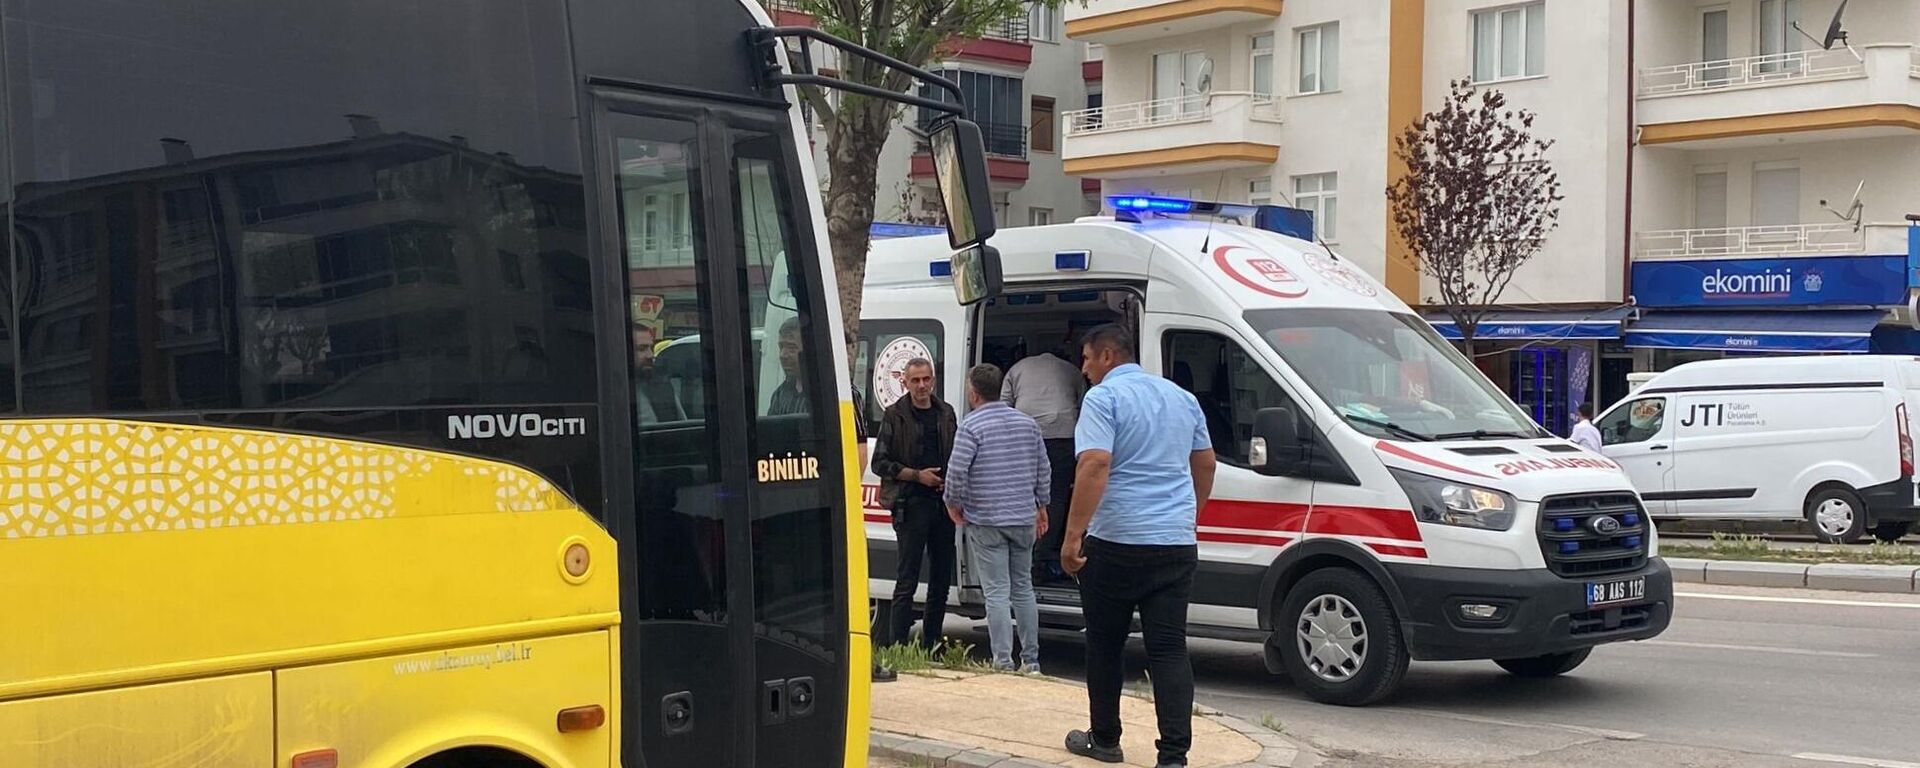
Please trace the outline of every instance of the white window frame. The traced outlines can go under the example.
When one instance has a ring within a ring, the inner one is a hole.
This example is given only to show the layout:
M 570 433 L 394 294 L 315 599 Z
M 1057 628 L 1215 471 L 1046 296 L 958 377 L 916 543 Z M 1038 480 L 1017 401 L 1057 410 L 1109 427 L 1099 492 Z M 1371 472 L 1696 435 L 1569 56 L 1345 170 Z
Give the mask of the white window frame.
M 1330 243 L 1338 242 L 1338 181 L 1336 172 L 1322 172 L 1292 176 L 1290 182 L 1293 192 L 1293 206 L 1314 212 L 1315 235 L 1321 240 Z M 1317 188 L 1309 190 L 1303 188 L 1303 182 L 1313 181 Z M 1328 202 L 1332 203 L 1333 215 L 1326 215 Z
M 1535 71 L 1528 55 L 1530 44 L 1527 17 L 1529 9 L 1538 8 L 1541 15 L 1542 36 L 1545 34 L 1545 2 L 1533 2 L 1473 10 L 1468 27 L 1469 79 L 1476 84 L 1493 83 L 1546 77 L 1545 40 L 1540 40 L 1541 56 Z M 1518 42 L 1519 72 L 1504 71 L 1506 41 L 1504 16 L 1516 13 L 1520 16 L 1520 38 Z M 1477 69 L 1481 55 L 1478 36 L 1479 20 L 1484 17 L 1491 17 L 1493 21 L 1492 45 L 1493 59 L 1489 76 L 1483 78 Z
M 1175 49 L 1153 53 L 1148 57 L 1149 67 L 1149 97 L 1152 102 L 1164 102 L 1178 99 L 1172 104 L 1162 104 L 1154 109 L 1150 119 L 1154 122 L 1198 117 L 1205 112 L 1205 105 L 1196 97 L 1199 91 L 1186 82 L 1187 70 L 1187 57 L 1196 55 L 1207 58 L 1208 52 L 1204 49 Z M 1180 81 L 1175 84 L 1179 92 L 1172 95 L 1160 93 L 1159 70 L 1159 59 L 1164 56 L 1178 57 Z
M 1248 90 L 1254 94 L 1256 99 L 1263 101 L 1272 99 L 1276 95 L 1272 86 L 1276 75 L 1274 66 L 1276 53 L 1275 47 L 1275 35 L 1270 32 L 1252 35 L 1249 41 L 1249 71 Z M 1268 93 L 1260 93 L 1257 75 L 1263 69 L 1268 75 Z M 1263 50 L 1259 44 L 1264 40 L 1267 46 Z
M 1294 95 L 1307 95 L 1337 92 L 1339 88 L 1339 22 L 1331 22 L 1296 29 L 1294 36 L 1295 44 Z M 1308 39 L 1311 35 L 1314 57 L 1313 63 L 1315 86 L 1312 90 L 1301 87 L 1307 76 Z M 1330 38 L 1333 42 L 1333 51 L 1329 55 L 1326 43 Z
M 1268 177 L 1258 177 L 1248 180 L 1248 202 L 1252 205 L 1267 205 L 1272 203 L 1272 179 Z
M 1088 62 L 1099 61 L 1104 61 L 1105 53 L 1105 45 L 1098 43 L 1092 43 L 1090 42 L 1085 44 L 1083 55 L 1083 60 Z
M 1035 41 L 1058 44 L 1060 40 L 1058 33 L 1059 25 L 1059 8 L 1040 2 L 1030 3 L 1029 20 L 1029 35 Z
M 1029 207 L 1029 226 L 1046 226 L 1053 224 L 1053 210 L 1049 208 L 1037 207 Z

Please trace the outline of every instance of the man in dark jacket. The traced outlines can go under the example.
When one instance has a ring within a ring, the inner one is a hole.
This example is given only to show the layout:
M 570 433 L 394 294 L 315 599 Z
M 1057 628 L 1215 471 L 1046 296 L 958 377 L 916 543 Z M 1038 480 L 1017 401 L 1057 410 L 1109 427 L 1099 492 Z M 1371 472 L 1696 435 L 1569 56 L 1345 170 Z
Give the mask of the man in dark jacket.
M 886 643 L 905 643 L 909 638 L 914 593 L 919 582 L 923 557 L 928 567 L 926 608 L 921 643 L 929 649 L 941 645 L 947 596 L 955 566 L 955 527 L 946 512 L 942 495 L 944 470 L 952 450 L 956 428 L 955 411 L 936 396 L 934 365 L 923 357 L 909 361 L 903 371 L 907 393 L 886 409 L 872 455 L 871 470 L 881 479 L 880 502 L 891 509 L 898 550 L 898 563 Z

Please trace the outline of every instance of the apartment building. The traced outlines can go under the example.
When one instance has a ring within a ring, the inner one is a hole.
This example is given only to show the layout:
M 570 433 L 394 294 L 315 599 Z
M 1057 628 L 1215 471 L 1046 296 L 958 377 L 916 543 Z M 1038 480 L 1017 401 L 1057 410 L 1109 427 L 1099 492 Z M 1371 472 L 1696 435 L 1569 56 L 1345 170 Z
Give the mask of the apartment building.
M 1097 187 L 1065 174 L 1060 149 L 1059 114 L 1086 108 L 1087 90 L 1082 70 L 1084 44 L 1067 38 L 1061 9 L 1035 6 L 1028 16 L 993 25 L 980 39 L 957 40 L 943 50 L 942 59 L 926 67 L 952 78 L 965 94 L 971 117 L 982 129 L 994 197 L 996 217 L 1002 227 L 1065 222 L 1098 211 Z M 908 110 L 886 145 L 878 164 L 875 237 L 921 234 L 940 220 L 932 161 L 923 130 L 934 115 L 928 110 Z M 778 24 L 814 25 L 815 21 L 791 0 L 766 0 Z M 816 165 L 823 177 L 828 173 L 824 132 L 815 132 Z M 832 71 L 838 58 L 832 48 L 815 46 L 813 53 L 817 64 Z M 949 98 L 942 90 L 927 89 L 921 94 L 936 99 Z
M 1095 0 L 1066 6 L 1068 36 L 1100 46 L 1102 80 L 1096 108 L 1064 115 L 1066 172 L 1100 180 L 1106 194 L 1145 193 L 1295 205 L 1315 211 L 1321 236 L 1412 304 L 1432 306 L 1434 293 L 1394 238 L 1383 192 L 1396 173 L 1390 141 L 1414 119 L 1441 104 L 1453 79 L 1503 91 L 1512 105 L 1532 110 L 1564 188 L 1560 226 L 1514 280 L 1479 331 L 1474 361 L 1547 427 L 1562 431 L 1578 402 L 1610 403 L 1626 394 L 1629 371 L 1656 370 L 1703 356 L 1803 350 L 1860 351 L 1903 344 L 1910 335 L 1885 324 L 1906 295 L 1904 212 L 1920 209 L 1920 68 L 1909 40 L 1920 40 L 1920 4 L 1902 0 L 1853 0 L 1844 19 L 1859 59 L 1841 45 L 1824 52 L 1794 27 L 1822 36 L 1840 0 L 1543 0 L 1517 3 L 1492 0 Z M 1747 273 L 1779 277 L 1792 266 L 1798 293 L 1740 288 Z M 1858 228 L 1821 209 L 1820 199 L 1844 210 L 1863 179 L 1864 213 Z M 1439 331 L 1458 336 L 1443 312 L 1428 313 Z M 1732 288 L 1700 296 L 1708 276 Z M 1819 298 L 1804 302 L 1809 267 Z M 1874 277 L 1897 262 L 1902 274 Z M 1844 288 L 1869 282 L 1879 293 Z

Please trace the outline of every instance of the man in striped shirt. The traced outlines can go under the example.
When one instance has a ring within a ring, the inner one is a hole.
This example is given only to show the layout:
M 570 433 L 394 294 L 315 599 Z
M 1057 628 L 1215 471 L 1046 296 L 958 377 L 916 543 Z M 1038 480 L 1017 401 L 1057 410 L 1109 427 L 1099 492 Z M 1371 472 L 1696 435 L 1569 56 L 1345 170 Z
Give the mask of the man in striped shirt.
M 1013 625 L 1018 627 L 1023 673 L 1039 674 L 1038 611 L 1032 580 L 1032 551 L 1036 538 L 1047 530 L 1050 471 L 1041 430 L 1034 419 L 1002 401 L 1002 373 L 996 365 L 982 364 L 969 370 L 966 379 L 970 412 L 958 427 L 946 472 L 944 499 L 949 514 L 962 531 L 985 593 L 993 663 L 1000 669 L 1013 670 Z

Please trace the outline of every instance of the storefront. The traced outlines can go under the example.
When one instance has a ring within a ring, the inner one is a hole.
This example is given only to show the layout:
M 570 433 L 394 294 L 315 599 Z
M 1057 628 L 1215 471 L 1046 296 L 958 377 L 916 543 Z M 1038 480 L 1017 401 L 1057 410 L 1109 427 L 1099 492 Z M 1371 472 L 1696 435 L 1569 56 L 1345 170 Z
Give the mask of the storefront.
M 1624 344 L 1635 352 L 1637 370 L 1662 371 L 1686 362 L 1741 355 L 1905 353 L 1920 347 L 1911 328 L 1894 324 L 1892 309 L 1904 305 L 1908 294 L 1909 254 L 1636 262 L 1632 269 L 1632 293 L 1641 313 L 1626 329 Z
M 1579 403 L 1592 403 L 1612 390 L 1624 394 L 1627 368 L 1611 361 L 1620 355 L 1614 351 L 1623 333 L 1623 324 L 1631 310 L 1627 307 L 1601 307 L 1597 308 L 1536 310 L 1514 308 L 1493 310 L 1475 328 L 1474 364 L 1545 428 L 1559 435 L 1568 434 Z M 1454 321 L 1443 312 L 1429 311 L 1424 316 L 1443 337 L 1457 341 L 1463 337 Z

